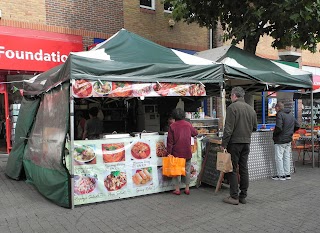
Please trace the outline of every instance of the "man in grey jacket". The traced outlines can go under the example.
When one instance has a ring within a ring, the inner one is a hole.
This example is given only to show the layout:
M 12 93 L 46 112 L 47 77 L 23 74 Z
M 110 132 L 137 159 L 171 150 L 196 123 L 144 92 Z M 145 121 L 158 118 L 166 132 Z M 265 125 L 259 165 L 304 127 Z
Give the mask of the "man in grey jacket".
M 275 146 L 275 159 L 276 163 L 277 175 L 272 177 L 273 180 L 291 180 L 290 169 L 290 163 L 291 145 L 292 137 L 294 132 L 299 129 L 299 124 L 292 114 L 290 109 L 285 109 L 283 102 L 278 102 L 275 107 L 277 112 L 276 119 L 276 124 L 275 129 L 273 133 L 273 138 Z
M 244 204 L 246 203 L 247 191 L 249 184 L 248 164 L 247 164 L 251 140 L 251 135 L 253 131 L 256 131 L 257 127 L 257 117 L 254 109 L 244 101 L 245 91 L 240 87 L 234 87 L 231 92 L 231 100 L 232 102 L 227 109 L 226 115 L 225 126 L 221 145 L 222 149 L 227 148 L 227 150 L 231 155 L 233 171 L 228 174 L 230 185 L 230 196 L 224 199 L 223 201 L 230 204 L 237 205 L 240 203 Z M 239 192 L 237 170 L 239 164 L 240 184 L 240 195 Z

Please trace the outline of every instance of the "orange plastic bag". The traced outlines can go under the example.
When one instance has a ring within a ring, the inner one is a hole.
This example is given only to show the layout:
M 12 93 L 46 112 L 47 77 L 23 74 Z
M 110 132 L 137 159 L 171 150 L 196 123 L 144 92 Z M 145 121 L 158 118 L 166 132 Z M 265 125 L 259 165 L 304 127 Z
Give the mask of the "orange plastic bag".
M 162 159 L 163 165 L 162 170 L 162 174 L 165 176 L 172 177 L 181 175 L 185 176 L 186 174 L 185 166 L 186 164 L 186 160 L 183 158 L 174 157 L 173 155 L 168 155 L 168 157 L 163 157 Z

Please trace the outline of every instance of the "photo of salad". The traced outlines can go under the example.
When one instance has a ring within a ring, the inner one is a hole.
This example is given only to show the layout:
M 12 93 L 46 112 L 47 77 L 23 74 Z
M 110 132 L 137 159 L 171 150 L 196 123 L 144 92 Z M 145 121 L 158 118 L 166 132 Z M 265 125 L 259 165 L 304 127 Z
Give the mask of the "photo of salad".
M 75 145 L 75 147 L 73 153 L 74 160 L 80 163 L 86 163 L 92 161 L 96 156 L 93 148 L 89 146 L 82 145 L 82 146 L 79 145 Z
M 111 90 L 112 88 L 112 83 L 107 81 L 102 81 L 98 80 L 100 81 L 96 81 L 93 85 L 94 92 L 98 95 L 101 96 L 107 95 Z

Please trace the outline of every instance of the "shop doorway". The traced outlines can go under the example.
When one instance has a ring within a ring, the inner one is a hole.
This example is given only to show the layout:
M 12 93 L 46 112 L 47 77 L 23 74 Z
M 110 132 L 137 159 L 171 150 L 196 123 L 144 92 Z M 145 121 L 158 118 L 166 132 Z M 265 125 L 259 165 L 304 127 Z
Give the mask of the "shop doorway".
M 5 107 L 5 97 L 4 93 L 0 93 L 0 154 L 7 154 L 7 149 L 6 136 L 6 132 Z

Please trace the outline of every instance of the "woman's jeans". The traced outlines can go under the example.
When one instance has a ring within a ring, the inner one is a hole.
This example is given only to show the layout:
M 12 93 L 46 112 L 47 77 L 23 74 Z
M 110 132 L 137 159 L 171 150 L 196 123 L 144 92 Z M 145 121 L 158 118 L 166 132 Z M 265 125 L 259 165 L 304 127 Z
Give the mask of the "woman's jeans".
M 188 185 L 190 184 L 190 177 L 191 173 L 190 175 L 191 169 L 191 159 L 187 159 L 186 162 L 186 174 L 184 181 L 185 184 Z M 175 186 L 179 185 L 181 182 L 181 176 L 177 176 L 172 178 L 172 181 Z
M 290 164 L 291 146 L 291 142 L 287 143 L 281 144 L 275 144 L 275 157 L 277 173 L 278 176 L 283 176 L 290 175 Z

